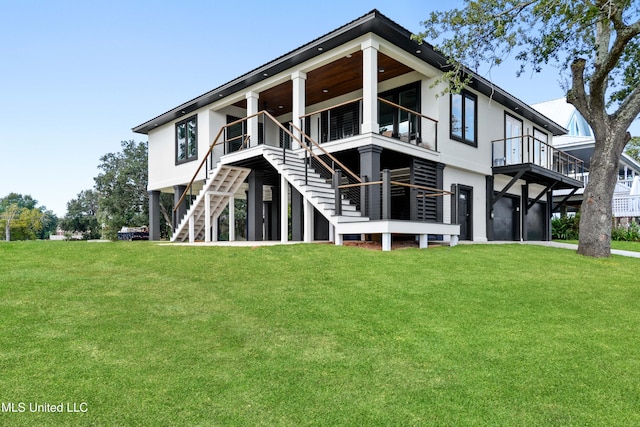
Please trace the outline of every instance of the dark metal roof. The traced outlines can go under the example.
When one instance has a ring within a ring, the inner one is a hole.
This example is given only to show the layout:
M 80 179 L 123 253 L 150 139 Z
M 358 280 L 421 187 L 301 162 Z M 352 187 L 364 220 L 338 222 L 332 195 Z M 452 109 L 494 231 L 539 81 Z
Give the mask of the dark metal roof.
M 370 12 L 346 24 L 341 27 L 269 62 L 229 82 L 133 128 L 134 132 L 145 134 L 156 127 L 177 119 L 207 105 L 244 89 L 254 84 L 300 64 L 323 53 L 368 33 L 373 33 L 440 70 L 446 67 L 446 58 L 427 43 L 420 45 L 411 39 L 411 32 L 374 9 Z M 525 103 L 470 70 L 466 70 L 473 78 L 470 87 L 485 95 L 490 97 L 519 115 L 546 129 L 554 135 L 567 133 L 566 129 L 542 115 Z

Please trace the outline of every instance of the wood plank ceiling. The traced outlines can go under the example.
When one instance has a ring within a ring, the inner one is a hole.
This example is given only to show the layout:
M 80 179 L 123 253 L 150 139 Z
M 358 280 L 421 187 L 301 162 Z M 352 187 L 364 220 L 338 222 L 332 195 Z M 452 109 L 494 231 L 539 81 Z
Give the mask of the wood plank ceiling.
M 363 71 L 362 60 L 362 52 L 358 51 L 333 62 L 311 71 L 307 75 L 305 87 L 306 91 L 306 105 L 313 105 L 332 98 L 356 91 L 362 88 Z M 260 93 L 259 104 L 259 110 L 266 110 L 277 116 L 292 112 L 292 82 L 288 81 Z M 411 68 L 383 54 L 378 51 L 378 81 L 381 82 L 411 72 Z M 246 110 L 246 99 L 233 104 Z

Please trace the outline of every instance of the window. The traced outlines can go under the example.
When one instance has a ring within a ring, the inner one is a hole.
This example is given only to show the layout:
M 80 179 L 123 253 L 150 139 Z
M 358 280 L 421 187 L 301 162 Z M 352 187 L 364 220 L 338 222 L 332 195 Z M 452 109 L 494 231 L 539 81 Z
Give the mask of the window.
M 411 114 L 407 111 L 398 108 L 384 102 L 379 102 L 379 134 L 399 139 L 405 142 L 416 142 L 420 132 L 420 122 L 415 114 Z M 382 93 L 378 96 L 386 100 L 416 112 L 420 112 L 420 82 L 408 85 Z
M 451 111 L 450 134 L 451 139 L 457 140 L 464 143 L 477 147 L 477 100 L 476 96 L 463 90 L 460 94 L 451 94 Z
M 197 159 L 197 116 L 193 116 L 177 123 L 176 124 L 176 129 L 175 133 L 176 137 L 176 164 L 192 161 Z

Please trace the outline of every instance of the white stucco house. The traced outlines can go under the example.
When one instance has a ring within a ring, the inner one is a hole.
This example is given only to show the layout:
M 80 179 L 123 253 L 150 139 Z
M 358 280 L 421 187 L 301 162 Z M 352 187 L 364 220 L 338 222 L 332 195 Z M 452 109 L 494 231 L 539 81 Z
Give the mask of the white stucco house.
M 344 239 L 379 238 L 388 250 L 394 237 L 414 236 L 424 248 L 429 239 L 486 241 L 491 240 L 549 240 L 553 190 L 582 188 L 583 161 L 553 148 L 551 138 L 568 131 L 500 87 L 471 72 L 472 82 L 462 93 L 441 95 L 445 87 L 435 83 L 447 61 L 429 45 L 413 42 L 409 31 L 375 10 L 204 94 L 135 127 L 134 131 L 149 136 L 150 240 L 159 238 L 159 193 L 173 193 L 176 206 L 174 241 L 208 241 L 217 239 L 218 215 L 228 205 L 233 218 L 233 198 L 247 198 L 247 240 L 329 240 L 341 245 Z M 235 239 L 232 225 L 228 239 Z

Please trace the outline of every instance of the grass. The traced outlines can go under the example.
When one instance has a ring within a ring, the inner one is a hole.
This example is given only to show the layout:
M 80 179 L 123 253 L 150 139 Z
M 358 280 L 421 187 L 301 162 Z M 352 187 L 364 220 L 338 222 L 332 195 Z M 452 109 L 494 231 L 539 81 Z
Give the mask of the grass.
M 636 252 L 640 252 L 640 242 L 624 241 L 611 241 L 611 249 L 622 250 Z M 556 241 L 564 243 L 578 244 L 578 240 L 554 240 Z
M 636 345 L 640 321 L 638 260 L 629 258 L 589 259 L 563 249 L 518 245 L 486 245 L 400 250 L 388 253 L 327 245 L 302 245 L 250 248 L 172 247 L 143 243 L 16 242 L 0 244 L 0 402 L 26 403 L 25 413 L 0 413 L 1 425 L 347 425 L 553 425 L 640 425 L 640 346 Z M 86 413 L 30 413 L 28 405 L 32 403 L 86 403 Z

